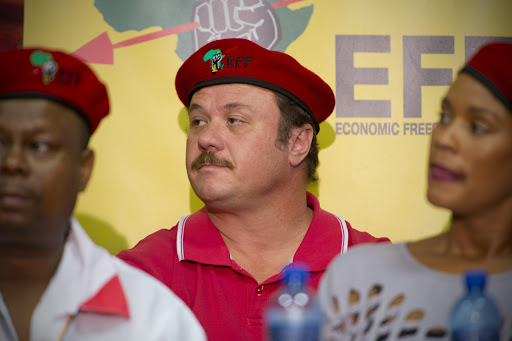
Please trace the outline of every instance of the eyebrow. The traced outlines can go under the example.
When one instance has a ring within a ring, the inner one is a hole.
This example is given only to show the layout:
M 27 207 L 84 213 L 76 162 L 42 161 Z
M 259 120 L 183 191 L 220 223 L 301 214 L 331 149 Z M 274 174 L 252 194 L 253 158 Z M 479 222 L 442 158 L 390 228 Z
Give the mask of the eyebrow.
M 451 107 L 451 102 L 447 99 L 449 98 L 446 97 L 442 98 L 441 104 L 443 105 L 447 105 L 447 106 Z
M 187 111 L 189 112 L 195 109 L 201 109 L 201 106 L 197 104 L 193 103 L 195 104 L 192 104 L 189 106 Z
M 30 133 L 31 134 L 36 134 L 45 133 L 51 130 L 54 126 L 53 124 L 45 122 L 42 123 L 37 121 L 37 119 L 32 121 L 30 126 L 27 126 L 23 127 L 23 130 Z M 0 130 L 4 131 L 9 129 L 7 124 L 7 129 L 6 126 L 2 123 L 0 123 Z
M 228 103 L 225 105 L 224 106 L 225 109 L 245 108 L 251 108 L 251 106 L 242 103 L 236 102 L 231 102 L 233 103 Z
M 488 115 L 492 116 L 494 119 L 498 118 L 498 114 L 495 111 L 482 107 L 471 105 L 469 108 L 469 113 L 473 115 L 485 114 Z M 451 103 L 448 98 L 447 99 L 446 97 L 442 99 L 442 106 L 446 106 L 450 108 L 452 108 L 453 107 Z

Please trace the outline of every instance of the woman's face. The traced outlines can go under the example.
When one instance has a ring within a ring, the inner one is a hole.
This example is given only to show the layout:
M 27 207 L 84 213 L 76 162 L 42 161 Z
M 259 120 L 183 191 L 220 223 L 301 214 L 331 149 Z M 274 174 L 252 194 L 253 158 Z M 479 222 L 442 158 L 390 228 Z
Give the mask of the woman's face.
M 469 75 L 462 73 L 457 78 L 442 101 L 441 116 L 432 133 L 429 166 L 427 198 L 432 204 L 452 210 L 456 214 L 476 213 L 506 205 L 512 206 L 512 114 L 486 87 Z

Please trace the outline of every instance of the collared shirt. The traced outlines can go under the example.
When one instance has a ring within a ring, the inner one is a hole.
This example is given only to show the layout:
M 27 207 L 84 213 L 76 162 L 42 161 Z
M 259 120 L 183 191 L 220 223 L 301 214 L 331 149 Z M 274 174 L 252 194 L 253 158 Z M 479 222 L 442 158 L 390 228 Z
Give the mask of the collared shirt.
M 72 219 L 70 232 L 58 268 L 32 314 L 31 322 L 30 339 L 34 341 L 79 340 L 92 340 L 96 341 L 107 340 L 205 340 L 204 332 L 189 308 L 162 284 L 147 274 L 126 264 L 93 243 L 76 220 Z M 7 308 L 0 293 L 0 341 L 14 341 L 18 339 Z
M 260 284 L 233 260 L 228 249 L 218 231 L 204 209 L 181 219 L 177 226 L 169 230 L 160 230 L 142 240 L 133 249 L 122 251 L 118 256 L 133 265 L 153 275 L 174 291 L 193 311 L 204 328 L 210 341 L 221 340 L 252 340 L 259 341 L 263 340 L 263 312 L 269 299 L 281 286 L 282 274 L 276 274 Z M 308 192 L 307 198 L 308 206 L 314 210 L 314 215 L 307 233 L 291 261 L 306 263 L 311 270 L 309 283 L 312 288 L 316 289 L 321 276 L 335 255 L 346 251 L 352 245 L 371 242 L 389 242 L 387 238 L 375 238 L 367 233 L 355 230 L 342 218 L 322 210 L 316 197 Z

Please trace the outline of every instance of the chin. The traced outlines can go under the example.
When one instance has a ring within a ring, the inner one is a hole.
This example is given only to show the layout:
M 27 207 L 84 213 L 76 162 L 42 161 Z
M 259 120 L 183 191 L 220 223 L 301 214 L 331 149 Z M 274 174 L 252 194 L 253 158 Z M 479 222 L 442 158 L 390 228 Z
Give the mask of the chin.
M 433 205 L 437 207 L 448 209 L 451 209 L 453 206 L 453 199 L 446 195 L 446 193 L 439 191 L 434 191 L 429 189 L 427 192 L 427 200 Z
M 19 215 L 12 214 L 8 215 L 1 215 L 0 218 L 0 229 L 10 229 L 23 230 L 29 228 L 34 225 L 36 225 L 34 221 L 32 219 L 28 219 L 28 215 Z
M 214 188 L 205 188 L 204 186 L 197 188 L 193 188 L 194 192 L 200 200 L 204 203 L 210 202 L 218 200 L 222 197 L 221 193 L 219 193 L 219 191 Z

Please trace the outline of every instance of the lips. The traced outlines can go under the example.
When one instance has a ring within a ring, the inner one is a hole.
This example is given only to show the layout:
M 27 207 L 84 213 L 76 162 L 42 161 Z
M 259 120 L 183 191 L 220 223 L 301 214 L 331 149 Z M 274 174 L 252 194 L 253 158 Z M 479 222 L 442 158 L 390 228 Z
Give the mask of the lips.
M 33 197 L 32 193 L 28 189 L 18 186 L 14 187 L 2 186 L 0 184 L 0 206 L 4 209 L 15 209 L 25 205 L 29 204 Z
M 221 165 L 209 163 L 202 163 L 200 164 L 195 168 L 200 169 L 204 167 L 222 167 Z
M 463 175 L 462 175 L 451 170 L 438 164 L 432 163 L 430 166 L 429 172 L 430 178 L 436 181 L 445 182 L 453 182 L 460 181 L 463 179 Z

